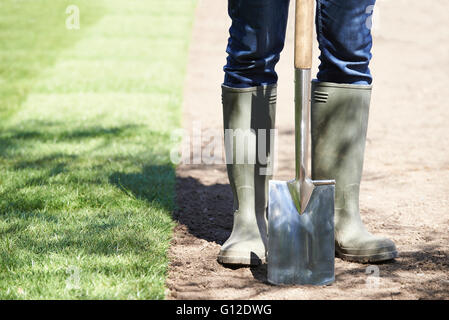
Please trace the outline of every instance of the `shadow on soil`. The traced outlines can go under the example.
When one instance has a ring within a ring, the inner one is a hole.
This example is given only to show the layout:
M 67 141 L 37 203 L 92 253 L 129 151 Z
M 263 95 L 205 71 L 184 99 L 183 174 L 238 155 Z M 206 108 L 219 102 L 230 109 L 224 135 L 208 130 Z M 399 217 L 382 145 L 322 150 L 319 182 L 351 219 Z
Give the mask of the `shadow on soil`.
M 232 230 L 233 218 L 233 201 L 231 187 L 227 184 L 216 184 L 208 186 L 201 183 L 196 179 L 189 177 L 187 178 L 177 177 L 176 182 L 176 197 L 177 208 L 174 213 L 174 219 L 187 227 L 189 232 L 196 237 L 211 242 L 215 242 L 219 244 L 223 244 L 229 236 Z

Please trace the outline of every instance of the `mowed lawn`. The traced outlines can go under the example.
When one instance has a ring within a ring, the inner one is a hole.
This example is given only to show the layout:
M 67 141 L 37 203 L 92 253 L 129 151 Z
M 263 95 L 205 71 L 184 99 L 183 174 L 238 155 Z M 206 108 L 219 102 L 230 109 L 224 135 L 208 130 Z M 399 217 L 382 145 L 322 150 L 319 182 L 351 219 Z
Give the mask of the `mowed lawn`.
M 0 5 L 0 299 L 163 299 L 165 295 L 165 278 L 168 264 L 167 251 L 174 224 L 171 215 L 174 205 L 174 168 L 168 154 L 177 142 L 171 140 L 171 131 L 180 126 L 180 109 L 187 51 L 195 4 L 195 0 L 1 0 Z M 78 5 L 80 15 L 80 30 L 66 28 L 66 8 L 72 4 Z

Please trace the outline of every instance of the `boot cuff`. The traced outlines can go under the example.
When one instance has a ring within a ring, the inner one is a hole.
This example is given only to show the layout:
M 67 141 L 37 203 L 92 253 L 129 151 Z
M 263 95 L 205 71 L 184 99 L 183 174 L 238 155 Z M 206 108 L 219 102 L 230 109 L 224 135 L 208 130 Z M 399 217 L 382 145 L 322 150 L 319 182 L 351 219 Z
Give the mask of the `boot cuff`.
M 372 85 L 351 84 L 340 83 L 326 82 L 321 82 L 315 79 L 311 81 L 314 86 L 325 87 L 329 87 L 342 88 L 353 89 L 372 90 Z

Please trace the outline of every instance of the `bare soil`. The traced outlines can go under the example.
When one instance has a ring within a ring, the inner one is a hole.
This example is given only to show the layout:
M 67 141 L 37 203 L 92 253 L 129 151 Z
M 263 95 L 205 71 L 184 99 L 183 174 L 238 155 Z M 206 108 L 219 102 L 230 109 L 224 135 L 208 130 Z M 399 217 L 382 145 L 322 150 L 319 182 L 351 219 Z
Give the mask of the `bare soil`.
M 379 1 L 376 8 L 378 20 L 374 41 L 372 71 L 375 78 L 360 203 L 362 218 L 370 231 L 387 236 L 396 242 L 400 255 L 395 261 L 369 267 L 379 271 L 378 279 L 369 273 L 368 265 L 351 263 L 336 259 L 336 282 L 326 287 L 297 286 L 273 286 L 266 282 L 266 265 L 250 268 L 228 268 L 217 263 L 216 258 L 220 248 L 232 231 L 232 195 L 227 178 L 225 165 L 180 165 L 177 170 L 177 210 L 174 217 L 178 221 L 170 251 L 171 263 L 167 282 L 169 299 L 449 299 L 449 293 L 449 108 L 447 96 L 449 81 L 449 30 L 446 26 L 447 5 L 445 0 L 434 0 L 430 3 L 414 0 Z M 195 120 L 205 129 L 222 127 L 221 100 L 222 67 L 226 56 L 225 50 L 230 22 L 225 0 L 200 0 L 191 43 L 183 110 L 183 127 L 190 131 Z M 279 130 L 278 145 L 278 164 L 275 179 L 286 180 L 294 176 L 293 130 L 293 22 L 291 9 L 286 45 L 277 69 L 279 76 L 277 126 Z

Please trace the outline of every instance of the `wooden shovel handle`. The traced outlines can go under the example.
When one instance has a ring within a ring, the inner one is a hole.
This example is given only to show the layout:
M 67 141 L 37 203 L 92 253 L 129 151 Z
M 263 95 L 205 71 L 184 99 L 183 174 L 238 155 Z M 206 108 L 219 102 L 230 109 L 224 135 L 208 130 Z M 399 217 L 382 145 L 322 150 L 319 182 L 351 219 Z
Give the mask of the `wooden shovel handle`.
M 312 66 L 312 48 L 313 44 L 314 10 L 314 0 L 296 0 L 295 21 L 295 51 L 294 64 L 296 69 L 310 69 Z

